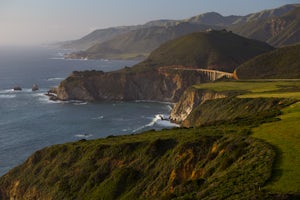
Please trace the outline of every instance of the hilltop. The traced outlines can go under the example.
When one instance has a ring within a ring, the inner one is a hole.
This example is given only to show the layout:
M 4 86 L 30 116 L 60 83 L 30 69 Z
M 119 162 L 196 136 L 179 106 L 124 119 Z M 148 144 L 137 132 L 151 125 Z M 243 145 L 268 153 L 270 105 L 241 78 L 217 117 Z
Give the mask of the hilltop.
M 300 43 L 299 45 L 289 46 L 280 48 L 264 54 L 258 56 L 244 63 L 237 68 L 235 73 L 239 79 L 258 79 L 262 78 L 266 79 L 283 78 L 300 78 L 300 62 L 299 58 L 300 52 Z
M 162 45 L 151 53 L 147 60 L 146 60 L 140 64 L 151 66 L 165 66 L 178 65 L 189 66 L 197 68 L 212 69 L 231 72 L 239 65 L 251 58 L 262 53 L 272 50 L 273 48 L 265 43 L 258 41 L 245 38 L 237 35 L 229 31 L 224 30 L 220 31 L 211 30 L 208 31 L 190 34 L 170 41 Z M 139 67 L 139 63 L 138 65 L 134 67 Z

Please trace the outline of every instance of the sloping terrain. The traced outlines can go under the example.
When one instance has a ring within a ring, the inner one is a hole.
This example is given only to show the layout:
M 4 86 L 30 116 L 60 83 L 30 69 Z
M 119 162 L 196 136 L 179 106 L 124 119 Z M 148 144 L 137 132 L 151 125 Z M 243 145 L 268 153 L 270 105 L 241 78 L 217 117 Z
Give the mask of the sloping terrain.
M 108 43 L 117 44 L 119 39 L 125 40 L 127 34 L 128 40 L 135 40 L 139 42 L 135 36 L 135 32 L 142 29 L 146 29 L 142 33 L 147 33 L 147 29 L 153 27 L 172 27 L 184 22 L 196 25 L 196 24 L 212 28 L 222 27 L 231 29 L 235 32 L 244 36 L 262 40 L 266 42 L 269 38 L 270 30 L 267 34 L 264 31 L 263 24 L 270 24 L 269 21 L 275 18 L 277 19 L 295 8 L 299 7 L 299 4 L 290 4 L 278 8 L 260 11 L 256 13 L 252 13 L 245 16 L 223 16 L 215 12 L 210 12 L 201 14 L 187 19 L 179 20 L 154 20 L 142 25 L 118 27 L 114 27 L 96 30 L 77 40 L 62 42 L 57 44 L 63 48 L 73 49 L 80 51 L 90 48 L 95 45 L 99 46 L 102 43 L 112 40 Z M 117 47 L 124 50 L 131 47 L 125 45 L 123 41 L 123 46 Z M 114 52 L 114 57 L 117 57 L 118 52 Z M 98 54 L 103 56 L 100 48 Z M 141 37 L 142 39 L 146 37 L 146 35 Z M 276 44 L 279 42 L 275 43 L 271 42 L 270 44 Z M 128 53 L 123 51 L 122 54 Z M 183 29 L 187 27 L 182 26 Z M 289 31 L 285 32 L 287 35 Z M 180 30 L 183 32 L 186 30 Z M 282 36 L 285 34 L 279 34 Z M 129 36 L 134 38 L 128 38 Z M 133 33 L 129 32 L 133 31 Z M 116 49 L 115 45 L 114 49 Z
M 145 28 L 134 30 L 124 34 L 121 34 L 111 39 L 104 42 L 99 43 L 92 46 L 85 51 L 78 52 L 65 56 L 68 58 L 81 58 L 98 59 L 102 58 L 111 59 L 139 59 L 147 57 L 149 53 L 167 41 L 171 40 L 190 33 L 202 31 L 209 29 L 212 26 L 194 24 L 188 23 L 179 23 L 171 26 L 152 26 Z
M 291 78 L 300 78 L 300 62 L 299 58 L 300 52 L 300 45 L 295 45 L 293 46 L 289 46 L 280 48 L 275 50 L 258 56 L 244 63 L 237 68 L 235 72 L 236 76 L 240 79 L 258 79 Z
M 92 141 L 82 141 L 46 148 L 35 153 L 22 165 L 12 170 L 0 179 L 0 198 L 5 199 L 9 198 L 22 199 L 135 199 L 174 199 L 178 198 L 191 199 L 200 199 L 247 198 L 266 199 L 268 195 L 259 190 L 271 176 L 272 165 L 275 154 L 270 146 L 258 140 L 253 139 L 247 136 L 247 128 L 238 127 L 234 125 L 210 126 L 199 129 L 177 129 L 158 132 L 152 131 L 138 135 L 113 137 Z
M 213 69 L 223 71 L 232 72 L 238 65 L 255 56 L 273 49 L 273 48 L 265 43 L 245 38 L 224 30 L 222 31 L 209 31 L 190 34 L 168 42 L 164 44 L 152 52 L 147 60 L 143 64 L 151 66 L 163 66 L 180 65 L 206 69 Z
M 248 38 L 251 38 L 266 42 L 274 46 L 279 46 L 295 44 L 300 42 L 300 7 L 296 7 L 290 11 L 279 16 L 272 16 L 265 19 L 253 19 L 242 24 L 238 24 L 232 25 L 229 29 L 236 33 Z

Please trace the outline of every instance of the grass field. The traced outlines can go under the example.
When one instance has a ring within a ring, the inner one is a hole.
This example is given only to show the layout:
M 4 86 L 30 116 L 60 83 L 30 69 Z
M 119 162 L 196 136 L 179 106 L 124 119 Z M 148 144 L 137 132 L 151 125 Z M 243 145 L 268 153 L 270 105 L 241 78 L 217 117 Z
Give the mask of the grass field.
M 282 113 L 279 117 L 279 121 L 263 124 L 256 128 L 252 129 L 253 137 L 261 139 L 269 143 L 276 149 L 277 155 L 273 169 L 272 179 L 270 181 L 265 187 L 266 190 L 277 193 L 300 193 L 300 101 L 282 110 Z M 193 86 L 200 89 L 209 89 L 217 91 L 235 91 L 233 90 L 243 91 L 243 93 L 237 97 L 241 98 L 261 98 L 259 97 L 268 98 L 288 98 L 300 100 L 300 81 L 287 81 L 289 80 L 281 81 L 278 80 L 274 81 L 256 81 L 218 82 Z
M 300 92 L 300 79 L 298 80 L 290 80 L 287 79 L 283 80 L 260 80 L 238 81 L 216 82 L 194 85 L 195 88 L 200 89 L 210 89 L 216 91 L 244 91 L 248 93 L 248 95 L 255 93 L 265 93 L 276 92 L 276 91 L 281 93 L 284 92 Z
M 269 184 L 266 187 L 266 189 L 272 191 L 285 193 L 296 192 L 300 193 L 300 123 L 300 102 L 295 103 L 287 108 L 283 109 L 283 113 L 280 117 L 280 121 L 264 124 L 258 127 L 253 129 L 253 136 L 257 138 L 262 139 L 266 141 L 274 146 L 277 152 L 277 156 L 275 165 L 273 169 L 273 177 Z

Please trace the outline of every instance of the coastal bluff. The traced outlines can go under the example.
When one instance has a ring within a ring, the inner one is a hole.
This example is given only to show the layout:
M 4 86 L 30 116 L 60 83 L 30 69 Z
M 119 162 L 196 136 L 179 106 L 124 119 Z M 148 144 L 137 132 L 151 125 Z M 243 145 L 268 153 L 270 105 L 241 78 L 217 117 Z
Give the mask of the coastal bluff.
M 231 77 L 231 73 L 226 73 L 224 72 L 209 70 L 213 72 L 210 73 L 206 70 L 188 68 L 181 66 L 170 66 L 168 67 L 163 67 L 155 69 L 140 71 L 134 71 L 130 69 L 124 69 L 119 71 L 106 73 L 99 71 L 95 71 L 73 72 L 68 78 L 61 82 L 57 89 L 57 98 L 60 100 L 70 100 L 99 101 L 106 101 L 115 100 L 119 101 L 142 100 L 149 100 L 173 102 L 177 102 L 185 89 L 194 84 L 212 81 L 216 80 L 216 78 Z

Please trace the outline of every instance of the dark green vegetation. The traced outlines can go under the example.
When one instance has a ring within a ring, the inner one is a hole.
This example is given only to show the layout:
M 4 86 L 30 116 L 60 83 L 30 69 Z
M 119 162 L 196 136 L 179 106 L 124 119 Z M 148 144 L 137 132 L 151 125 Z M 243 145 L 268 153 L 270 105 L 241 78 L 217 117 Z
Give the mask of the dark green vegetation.
M 194 109 L 183 123 L 184 126 L 198 126 L 206 124 L 214 123 L 218 122 L 222 124 L 222 123 L 230 121 L 233 122 L 237 121 L 240 123 L 244 122 L 246 124 L 254 124 L 259 119 L 268 121 L 269 117 L 274 115 L 279 114 L 279 110 L 295 102 L 294 100 L 271 98 L 267 99 L 263 98 L 241 98 L 229 97 L 227 98 L 217 99 L 213 101 L 207 101 L 200 105 L 195 108 Z M 214 110 L 218 110 L 218 112 L 214 112 Z
M 13 198 L 20 199 L 283 199 L 290 199 L 299 197 L 300 186 L 297 181 L 292 181 L 292 190 L 282 184 L 290 183 L 287 178 L 297 176 L 299 166 L 286 164 L 300 161 L 279 153 L 291 148 L 290 144 L 297 145 L 297 141 L 291 142 L 297 138 L 297 126 L 300 110 L 296 99 L 266 98 L 240 98 L 247 93 L 264 94 L 270 91 L 280 91 L 284 93 L 289 93 L 291 88 L 299 86 L 299 82 L 245 82 L 216 82 L 193 87 L 221 92 L 229 92 L 235 95 L 242 94 L 241 96 L 206 101 L 202 106 L 196 108 L 191 115 L 195 120 L 189 121 L 194 128 L 177 128 L 169 130 L 155 131 L 149 131 L 141 134 L 122 136 L 110 136 L 104 139 L 89 141 L 83 140 L 73 143 L 52 146 L 41 150 L 32 155 L 25 163 L 15 168 L 0 178 L 0 198 L 5 199 Z M 271 124 L 276 127 L 279 122 L 281 128 L 288 125 L 295 128 L 284 137 L 288 142 L 276 138 L 279 133 L 283 133 L 278 127 L 274 134 L 269 130 Z M 296 146 L 292 148 L 295 152 L 290 155 L 298 155 L 300 149 Z M 256 137 L 264 140 L 255 139 L 250 135 L 254 131 Z M 237 92 L 233 92 L 230 88 L 236 88 Z M 271 145 L 263 141 L 270 141 Z M 197 119 L 201 119 L 199 125 Z M 295 111 L 294 106 L 298 106 Z
M 155 66 L 163 66 L 180 65 L 208 69 L 214 69 L 232 72 L 238 65 L 255 56 L 273 49 L 273 48 L 265 43 L 254 40 L 247 39 L 227 31 L 223 30 L 224 31 L 209 31 L 190 34 L 168 42 L 164 44 L 150 54 L 147 60 L 140 64 L 142 65 Z
M 300 55 L 300 43 L 299 45 L 289 46 L 281 48 L 275 50 L 258 56 L 244 63 L 237 68 L 236 74 L 239 79 L 253 79 L 288 78 L 293 78 L 300 79 L 300 61 L 299 57 Z
M 55 146 L 38 151 L 33 155 L 22 165 L 12 170 L 0 179 L 0 196 L 4 199 L 11 197 L 19 199 L 212 199 L 233 198 L 237 199 L 254 197 L 259 198 L 264 198 L 268 195 L 259 190 L 271 176 L 271 168 L 275 154 L 270 146 L 260 141 L 247 136 L 247 131 L 233 126 L 204 127 L 200 129 L 177 129 L 158 132 L 152 131 L 137 135 L 112 137 L 93 141 L 83 141 Z
M 206 30 L 210 28 L 210 26 L 204 25 L 193 24 L 181 22 L 182 23 L 175 24 L 171 26 L 155 26 L 134 30 L 127 33 L 116 36 L 112 39 L 94 45 L 89 48 L 85 51 L 74 53 L 67 56 L 67 57 L 72 58 L 82 58 L 97 59 L 101 58 L 114 59 L 139 59 L 147 57 L 149 53 L 158 47 L 165 42 L 178 37 L 191 33 Z
M 240 92 L 239 99 L 219 99 L 216 103 L 209 107 L 200 106 L 193 111 L 188 119 L 201 122 L 201 118 L 206 120 L 214 114 L 205 112 L 213 107 L 223 112 L 219 115 L 216 115 L 215 118 L 224 118 L 224 112 L 233 114 L 229 118 L 239 115 L 237 120 L 232 120 L 241 123 L 245 122 L 249 124 L 253 124 L 253 115 L 256 119 L 262 116 L 262 120 L 267 120 L 263 124 L 251 129 L 252 136 L 264 140 L 272 145 L 276 153 L 276 158 L 273 168 L 272 177 L 268 183 L 264 188 L 269 191 L 280 193 L 294 193 L 299 194 L 300 190 L 300 182 L 298 178 L 294 178 L 300 176 L 300 159 L 298 155 L 300 154 L 300 142 L 299 138 L 300 130 L 299 122 L 300 118 L 300 81 L 286 80 L 279 81 L 247 81 L 225 82 L 210 83 L 201 85 L 193 86 L 201 90 L 213 90 L 217 92 L 232 92 L 232 90 L 236 90 Z M 279 115 L 276 120 L 267 121 L 271 118 L 266 117 L 277 113 L 275 107 L 281 109 L 280 117 Z M 294 101 L 299 101 L 282 109 L 281 108 Z M 229 102 L 241 102 L 233 107 Z M 279 101 L 277 98 L 286 98 Z M 245 107 L 243 106 L 251 102 L 252 103 Z M 220 104 L 221 100 L 226 106 Z M 207 102 L 208 106 L 213 102 Z M 198 115 L 200 119 L 195 116 Z
M 300 7 L 295 6 L 291 11 L 285 12 L 278 16 L 271 16 L 265 19 L 252 19 L 244 24 L 237 24 L 230 27 L 229 29 L 236 33 L 244 36 L 244 37 L 256 39 L 266 42 L 274 46 L 279 46 L 295 44 L 300 42 Z

